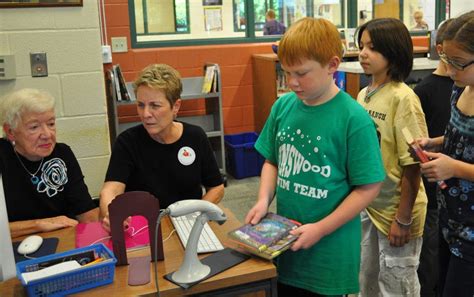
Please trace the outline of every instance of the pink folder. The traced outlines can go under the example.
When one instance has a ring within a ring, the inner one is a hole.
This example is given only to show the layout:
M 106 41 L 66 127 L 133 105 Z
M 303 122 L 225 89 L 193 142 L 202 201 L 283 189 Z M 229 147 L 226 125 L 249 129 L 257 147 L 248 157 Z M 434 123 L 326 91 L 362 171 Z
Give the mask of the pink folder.
M 93 222 L 91 223 L 79 223 L 76 227 L 76 238 L 75 242 L 76 248 L 87 246 L 98 243 L 104 243 L 109 249 L 113 251 L 113 247 L 110 233 L 103 228 L 101 222 Z M 150 242 L 149 238 L 148 221 L 142 216 L 132 216 L 131 223 L 128 229 L 124 231 L 125 241 L 127 250 L 136 249 L 148 246 Z

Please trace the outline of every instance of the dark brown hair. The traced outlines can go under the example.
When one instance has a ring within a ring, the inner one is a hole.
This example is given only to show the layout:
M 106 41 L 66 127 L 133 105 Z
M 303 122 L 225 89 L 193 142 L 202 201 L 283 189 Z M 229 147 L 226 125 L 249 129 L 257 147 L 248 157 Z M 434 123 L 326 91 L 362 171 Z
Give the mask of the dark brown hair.
M 403 82 L 408 76 L 412 69 L 413 63 L 413 43 L 408 30 L 404 24 L 400 20 L 392 18 L 381 18 L 371 20 L 359 27 L 357 35 L 357 41 L 359 45 L 364 30 L 368 32 L 373 45 L 373 50 L 374 50 L 382 54 L 388 61 L 388 74 L 392 80 L 399 82 Z

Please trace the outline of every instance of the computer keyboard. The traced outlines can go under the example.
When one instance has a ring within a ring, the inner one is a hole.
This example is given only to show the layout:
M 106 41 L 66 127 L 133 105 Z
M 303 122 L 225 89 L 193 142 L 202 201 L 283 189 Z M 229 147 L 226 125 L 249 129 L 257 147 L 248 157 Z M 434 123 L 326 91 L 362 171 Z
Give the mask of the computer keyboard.
M 196 218 L 201 212 L 195 212 L 184 216 L 174 217 L 170 216 L 171 221 L 179 237 L 183 247 L 185 247 Z M 225 249 L 221 243 L 213 231 L 210 227 L 208 223 L 206 223 L 203 228 L 198 244 L 198 253 L 205 253 L 218 251 Z

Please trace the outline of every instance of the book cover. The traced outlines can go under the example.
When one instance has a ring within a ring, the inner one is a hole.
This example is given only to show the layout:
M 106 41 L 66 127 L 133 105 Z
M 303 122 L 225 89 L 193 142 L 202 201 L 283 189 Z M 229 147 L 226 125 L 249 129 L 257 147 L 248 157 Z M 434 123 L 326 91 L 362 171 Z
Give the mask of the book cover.
M 103 228 L 101 222 L 94 222 L 90 223 L 79 223 L 76 227 L 76 233 L 75 244 L 77 248 L 88 246 L 98 243 L 102 243 L 108 247 L 109 249 L 113 251 L 112 241 L 110 233 Z M 149 238 L 148 223 L 144 217 L 140 216 L 133 216 L 131 219 L 131 223 L 128 229 L 124 231 L 125 241 L 127 250 L 142 248 L 148 246 L 150 242 Z
M 116 71 L 119 85 L 120 89 L 120 92 L 122 100 L 131 101 L 131 97 L 127 88 L 127 86 L 122 72 L 119 64 L 117 64 L 116 67 Z
M 115 65 L 112 67 L 113 73 L 113 78 L 114 78 L 112 83 L 114 84 L 114 88 L 116 93 L 116 98 L 119 102 L 123 100 L 122 98 L 120 86 L 119 80 L 118 76 L 117 65 Z
M 302 224 L 273 213 L 268 213 L 257 225 L 246 224 L 232 231 L 228 234 L 232 241 L 238 245 L 241 248 L 259 256 L 269 259 L 276 257 L 291 246 L 291 243 L 298 238 L 288 233 L 292 230 L 296 228 Z
M 211 92 L 215 77 L 216 69 L 216 67 L 212 65 L 206 67 L 205 75 L 203 80 L 202 93 L 204 93 L 206 94 Z

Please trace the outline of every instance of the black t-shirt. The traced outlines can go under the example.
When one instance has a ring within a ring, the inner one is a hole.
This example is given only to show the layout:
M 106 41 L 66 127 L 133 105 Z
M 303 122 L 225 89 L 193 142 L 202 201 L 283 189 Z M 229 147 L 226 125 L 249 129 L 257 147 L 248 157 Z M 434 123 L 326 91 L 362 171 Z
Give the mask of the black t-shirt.
M 45 218 L 63 215 L 76 219 L 77 215 L 84 213 L 96 207 L 89 193 L 80 167 L 70 147 L 65 144 L 57 143 L 51 155 L 40 161 L 32 162 L 23 157 L 18 155 L 29 172 L 33 173 L 40 168 L 36 175 L 39 179 L 37 184 L 33 184 L 30 176 L 22 166 L 14 152 L 12 145 L 6 139 L 0 138 L 0 170 L 3 180 L 9 222 Z
M 203 194 L 202 186 L 207 187 L 214 187 L 223 183 L 221 175 L 212 149 L 205 133 L 201 128 L 183 122 L 183 133 L 180 139 L 171 144 L 162 144 L 152 139 L 141 123 L 137 126 L 130 128 L 119 135 L 114 144 L 110 161 L 105 180 L 121 182 L 126 185 L 126 191 L 147 191 L 159 199 L 161 208 L 165 208 L 177 201 L 187 199 L 201 199 Z
M 431 138 L 444 135 L 445 130 L 451 114 L 451 106 L 450 99 L 452 91 L 453 83 L 452 79 L 449 77 L 430 74 L 417 84 L 414 90 L 420 99 L 423 111 L 424 111 L 429 135 Z M 436 194 L 436 183 L 428 182 L 423 175 L 423 180 L 428 198 L 428 208 L 433 209 L 437 209 Z

